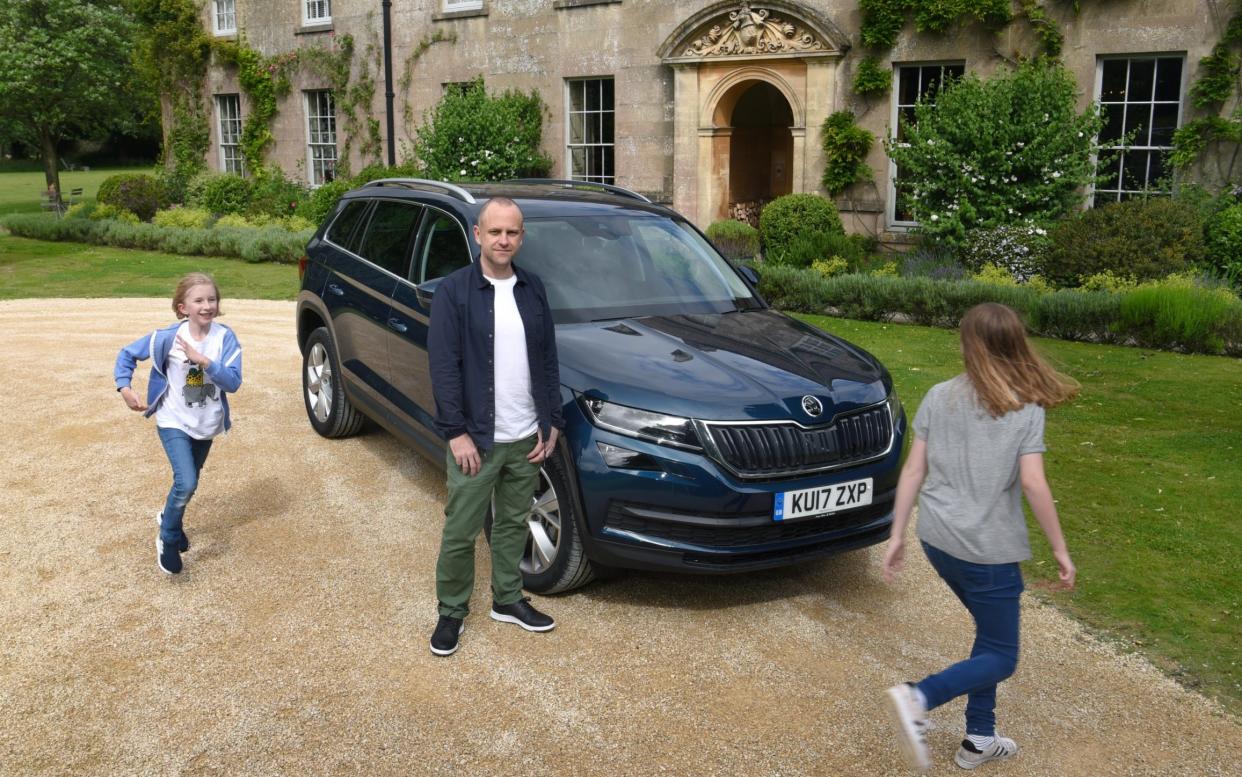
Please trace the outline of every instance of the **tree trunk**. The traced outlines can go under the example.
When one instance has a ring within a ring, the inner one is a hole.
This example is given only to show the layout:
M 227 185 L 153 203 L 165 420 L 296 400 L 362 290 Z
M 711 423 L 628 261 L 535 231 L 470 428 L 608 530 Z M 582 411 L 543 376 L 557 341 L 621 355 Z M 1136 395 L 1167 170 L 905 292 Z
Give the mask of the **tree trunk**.
M 61 189 L 58 170 L 59 160 L 55 140 L 47 128 L 41 128 L 39 132 L 40 147 L 46 182 L 48 186 L 48 194 L 57 198 L 61 198 Z
M 162 134 L 162 160 L 165 168 L 170 171 L 175 167 L 176 163 L 175 155 L 171 145 L 175 118 L 172 94 L 162 92 L 159 97 Z

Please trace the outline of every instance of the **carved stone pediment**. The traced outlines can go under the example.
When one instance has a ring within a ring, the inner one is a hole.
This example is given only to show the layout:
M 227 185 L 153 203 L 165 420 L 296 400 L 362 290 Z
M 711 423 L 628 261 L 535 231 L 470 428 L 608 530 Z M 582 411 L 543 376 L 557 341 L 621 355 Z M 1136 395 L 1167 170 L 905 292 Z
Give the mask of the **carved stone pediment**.
M 671 63 L 715 59 L 784 56 L 828 56 L 840 54 L 848 45 L 848 39 L 828 21 L 809 8 L 788 0 L 768 0 L 764 2 L 718 2 L 687 20 L 665 42 L 659 52 L 664 61 Z
M 730 12 L 707 30 L 704 34 L 689 44 L 682 56 L 699 57 L 813 52 L 825 50 L 825 46 L 811 31 L 779 16 L 773 15 L 770 9 L 756 6 L 743 1 L 735 11 Z

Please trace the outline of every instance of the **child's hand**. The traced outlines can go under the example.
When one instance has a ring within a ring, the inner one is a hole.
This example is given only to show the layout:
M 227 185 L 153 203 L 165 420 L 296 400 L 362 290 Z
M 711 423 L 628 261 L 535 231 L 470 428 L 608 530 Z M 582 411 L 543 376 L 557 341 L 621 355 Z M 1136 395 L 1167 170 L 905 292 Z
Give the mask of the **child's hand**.
M 129 408 L 134 411 L 141 412 L 146 410 L 147 406 L 136 393 L 128 386 L 121 389 L 120 393 Z
M 885 581 L 890 584 L 894 582 L 896 575 L 904 567 L 904 539 L 895 537 L 889 539 L 882 565 L 882 571 Z
M 1067 550 L 1060 550 L 1053 553 L 1059 567 L 1059 576 L 1063 590 L 1073 590 L 1076 579 L 1076 568 L 1071 559 Z
M 188 340 L 180 335 L 177 335 L 176 340 L 188 359 L 204 370 L 211 361 L 192 346 Z

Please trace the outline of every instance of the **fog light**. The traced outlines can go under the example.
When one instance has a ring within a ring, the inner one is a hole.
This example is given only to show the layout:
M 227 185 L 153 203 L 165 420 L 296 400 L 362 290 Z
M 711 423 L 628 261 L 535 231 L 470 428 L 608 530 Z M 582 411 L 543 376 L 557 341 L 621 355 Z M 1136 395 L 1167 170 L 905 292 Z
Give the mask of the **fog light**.
M 657 470 L 662 469 L 655 459 L 647 454 L 602 442 L 597 442 L 597 446 L 603 459 L 609 467 L 626 469 Z

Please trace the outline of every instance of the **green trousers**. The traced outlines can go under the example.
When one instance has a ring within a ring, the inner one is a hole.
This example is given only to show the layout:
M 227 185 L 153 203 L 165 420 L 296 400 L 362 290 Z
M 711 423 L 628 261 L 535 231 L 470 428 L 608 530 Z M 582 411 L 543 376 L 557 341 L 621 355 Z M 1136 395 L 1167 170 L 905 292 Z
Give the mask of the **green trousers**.
M 529 462 L 526 457 L 534 448 L 538 438 L 533 435 L 528 438 L 510 443 L 496 443 L 491 451 L 480 451 L 481 469 L 475 476 L 466 476 L 458 466 L 450 450 L 446 452 L 447 484 L 448 494 L 441 545 L 436 570 L 437 595 L 440 615 L 463 619 L 468 614 L 475 576 L 474 556 L 476 539 L 482 528 L 487 509 L 494 497 L 494 511 L 490 540 L 492 563 L 492 598 L 496 605 L 512 604 L 522 598 L 522 578 L 519 565 L 528 537 L 528 519 L 541 465 Z

